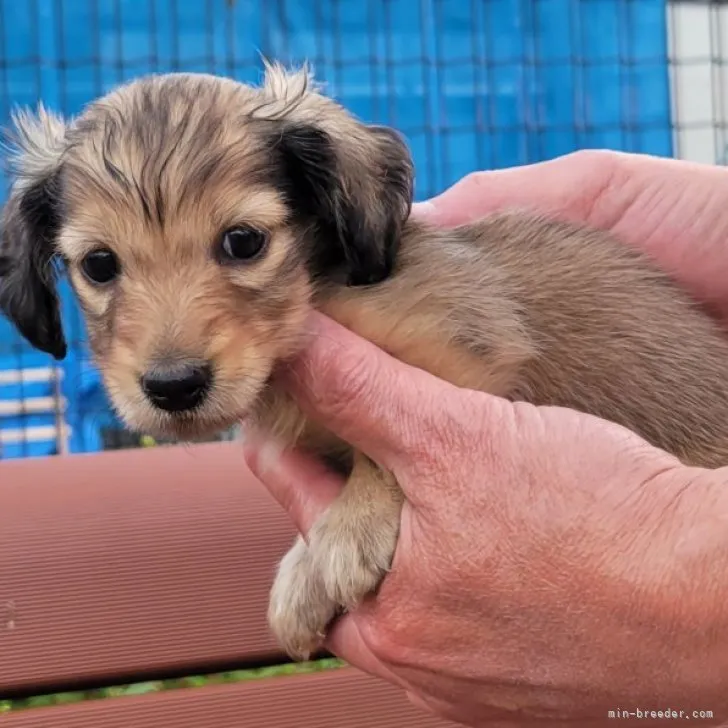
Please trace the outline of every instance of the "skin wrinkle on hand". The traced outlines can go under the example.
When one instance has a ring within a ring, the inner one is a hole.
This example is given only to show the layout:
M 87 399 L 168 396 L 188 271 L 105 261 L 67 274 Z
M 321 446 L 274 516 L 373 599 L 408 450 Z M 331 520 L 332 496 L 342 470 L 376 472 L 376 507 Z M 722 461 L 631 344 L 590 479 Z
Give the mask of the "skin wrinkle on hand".
M 314 366 L 322 356 L 327 366 L 299 379 L 296 394 L 348 429 L 361 422 L 360 440 L 378 443 L 377 456 L 398 454 L 398 477 L 407 496 L 393 569 L 381 585 L 379 596 L 335 623 L 326 645 L 337 655 L 408 690 L 415 703 L 471 726 L 571 726 L 602 728 L 612 724 L 606 711 L 620 707 L 714 710 L 716 721 L 700 720 L 701 725 L 718 725 L 728 711 L 724 683 L 728 657 L 719 641 L 728 631 L 723 577 L 728 564 L 725 522 L 727 469 L 712 471 L 682 467 L 676 458 L 649 446 L 626 429 L 558 408 L 517 405 L 446 385 L 413 369 L 411 381 L 396 379 L 406 369 L 332 325 L 325 344 L 303 355 Z M 647 158 L 596 152 L 466 179 L 435 200 L 414 208 L 413 214 L 457 221 L 459 199 L 472 210 L 528 202 L 576 219 L 583 214 L 623 232 L 626 245 L 646 240 L 653 254 L 666 268 L 677 259 L 694 266 L 682 278 L 694 283 L 722 268 L 707 264 L 720 242 L 713 235 L 724 223 L 709 224 L 709 216 L 728 218 L 713 194 L 704 196 L 698 221 L 685 214 L 689 190 L 720 180 L 728 195 L 728 177 L 708 169 Z M 288 487 L 292 492 L 289 509 L 308 508 L 319 483 L 285 457 L 268 488 Z M 340 353 L 357 358 L 353 373 L 366 382 L 340 379 L 336 367 Z M 688 239 L 671 241 L 670 228 L 679 236 L 705 232 L 697 257 Z M 340 406 L 352 384 L 353 406 L 330 411 L 329 394 Z M 445 433 L 437 433 L 437 408 L 449 411 Z M 406 417 L 391 417 L 391 405 L 403 410 Z M 595 163 L 613 165 L 608 176 Z M 669 241 L 682 251 L 659 249 Z M 427 468 L 416 462 L 427 450 Z M 429 424 L 418 426 L 417 413 Z

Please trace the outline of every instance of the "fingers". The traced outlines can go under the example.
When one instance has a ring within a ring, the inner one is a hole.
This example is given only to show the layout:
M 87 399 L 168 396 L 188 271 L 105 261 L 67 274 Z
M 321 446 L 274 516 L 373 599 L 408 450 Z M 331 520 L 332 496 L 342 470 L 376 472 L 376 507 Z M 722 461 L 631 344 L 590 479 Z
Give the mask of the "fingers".
M 315 331 L 307 346 L 284 374 L 284 381 L 306 414 L 389 470 L 396 470 L 406 453 L 419 452 L 425 447 L 434 447 L 441 425 L 451 416 L 462 417 L 468 409 L 468 400 L 458 388 L 423 371 L 406 365 L 390 356 L 371 343 L 321 314 L 313 314 L 312 321 Z
M 623 164 L 623 156 L 616 153 L 590 150 L 575 153 L 544 162 L 513 168 L 474 173 L 465 177 L 440 195 L 426 202 L 414 205 L 412 216 L 446 227 L 468 223 L 490 213 L 504 209 L 523 208 L 573 221 L 586 222 L 598 211 L 601 196 L 610 186 L 615 175 Z
M 343 487 L 343 481 L 339 476 L 329 471 L 323 464 L 300 452 L 292 450 L 281 450 L 275 442 L 268 441 L 252 433 L 246 436 L 243 446 L 244 455 L 249 468 L 287 512 L 297 528 L 305 537 L 313 524 L 335 499 Z
M 728 189 L 728 175 L 725 168 L 645 155 L 595 150 L 583 150 L 548 161 L 515 168 L 472 173 L 432 200 L 414 205 L 412 216 L 445 227 L 464 224 L 499 210 L 526 209 L 566 221 L 585 224 L 613 233 L 621 241 L 644 251 L 700 301 L 707 304 L 723 318 L 728 318 L 728 296 L 725 285 L 728 269 L 725 241 L 728 231 L 728 220 L 724 203 Z

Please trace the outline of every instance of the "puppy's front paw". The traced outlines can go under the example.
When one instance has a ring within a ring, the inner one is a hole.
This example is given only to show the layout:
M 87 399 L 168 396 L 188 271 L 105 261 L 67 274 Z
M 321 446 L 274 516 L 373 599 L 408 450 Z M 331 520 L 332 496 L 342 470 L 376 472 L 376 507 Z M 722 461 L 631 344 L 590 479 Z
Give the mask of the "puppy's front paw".
M 309 538 L 309 549 L 313 563 L 322 581 L 325 592 L 331 601 L 348 609 L 353 609 L 368 595 L 374 592 L 390 568 L 397 542 L 400 520 L 395 512 L 389 519 L 380 513 L 352 519 L 352 512 L 337 507 L 339 503 L 334 503 L 326 514 L 314 525 Z
M 290 657 L 299 660 L 307 660 L 320 646 L 325 634 L 327 626 L 336 615 L 337 605 L 327 594 L 324 584 L 304 540 L 300 537 L 280 563 L 270 596 L 268 615 L 269 624 L 278 642 Z

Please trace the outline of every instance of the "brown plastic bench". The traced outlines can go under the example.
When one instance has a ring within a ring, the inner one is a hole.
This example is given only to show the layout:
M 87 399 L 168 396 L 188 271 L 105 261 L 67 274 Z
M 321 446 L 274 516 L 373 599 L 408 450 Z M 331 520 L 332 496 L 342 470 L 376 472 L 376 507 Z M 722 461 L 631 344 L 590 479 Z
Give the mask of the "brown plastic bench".
M 191 447 L 165 447 L 0 463 L 0 696 L 5 699 L 288 662 L 270 637 L 265 621 L 267 595 L 276 562 L 290 545 L 294 533 L 284 514 L 245 467 L 239 446 L 232 442 Z M 225 685 L 183 689 L 10 712 L 0 716 L 0 726 L 11 728 L 280 728 L 450 728 L 454 725 L 431 717 L 412 706 L 400 690 L 348 667 L 308 674 L 279 676 Z

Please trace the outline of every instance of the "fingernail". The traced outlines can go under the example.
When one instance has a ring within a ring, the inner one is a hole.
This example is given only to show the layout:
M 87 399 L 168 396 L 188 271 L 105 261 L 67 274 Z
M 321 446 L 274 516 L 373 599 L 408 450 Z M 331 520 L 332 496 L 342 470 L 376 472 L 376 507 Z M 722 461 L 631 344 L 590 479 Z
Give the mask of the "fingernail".
M 252 422 L 243 420 L 240 425 L 239 440 L 242 446 L 244 456 L 248 465 L 253 472 L 260 475 L 278 466 L 284 448 L 276 440 L 269 437 L 259 431 Z
M 249 433 L 244 422 L 238 424 L 236 435 L 236 438 L 243 448 L 245 448 L 246 443 L 249 439 Z
M 437 207 L 429 200 L 412 204 L 411 214 L 415 217 L 426 219 L 435 216 L 437 212 Z
M 267 475 L 276 470 L 279 466 L 283 451 L 283 447 L 276 441 L 272 439 L 262 437 L 248 432 L 243 444 L 243 455 L 250 470 L 259 478 L 263 479 Z
M 255 420 L 251 417 L 243 417 L 238 424 L 238 441 L 242 444 L 244 448 L 250 444 L 263 439 L 261 435 L 257 430 Z
M 259 473 L 264 474 L 276 469 L 279 466 L 283 450 L 282 446 L 274 440 L 267 440 L 263 442 L 258 451 L 258 467 Z

